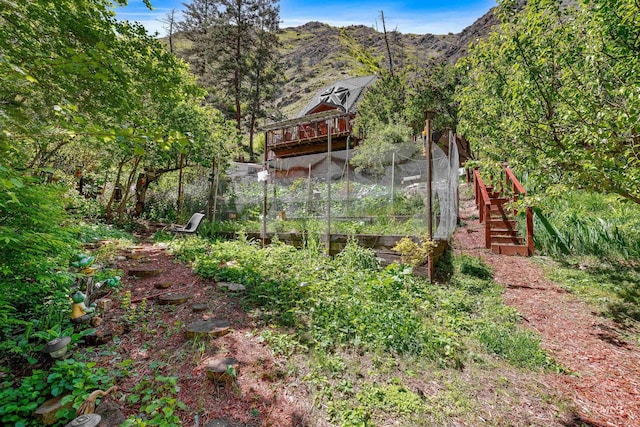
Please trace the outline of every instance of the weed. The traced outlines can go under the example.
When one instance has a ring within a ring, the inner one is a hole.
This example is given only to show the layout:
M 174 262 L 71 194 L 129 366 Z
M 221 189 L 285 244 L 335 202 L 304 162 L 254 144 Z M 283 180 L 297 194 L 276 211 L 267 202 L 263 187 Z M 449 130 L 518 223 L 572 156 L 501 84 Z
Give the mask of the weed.
M 182 425 L 178 412 L 181 410 L 186 410 L 186 405 L 175 397 L 179 391 L 176 377 L 163 376 L 157 374 L 153 376 L 146 376 L 140 381 L 135 386 L 132 393 L 127 396 L 127 402 L 135 405 L 139 405 L 138 415 L 131 415 L 122 425 L 123 427 L 142 426 L 160 426 L 165 427 Z

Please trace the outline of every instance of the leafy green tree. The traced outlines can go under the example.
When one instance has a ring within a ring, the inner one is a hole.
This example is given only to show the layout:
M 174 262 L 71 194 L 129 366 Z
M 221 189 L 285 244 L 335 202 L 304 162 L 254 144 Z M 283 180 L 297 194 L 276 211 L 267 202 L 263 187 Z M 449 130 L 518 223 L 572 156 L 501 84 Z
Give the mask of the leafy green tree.
M 561 7 L 560 2 L 552 0 L 532 0 L 517 14 L 514 2 L 504 0 L 500 7 L 502 25 L 488 39 L 477 43 L 461 66 L 468 71 L 468 79 L 459 94 L 461 127 L 465 135 L 487 156 L 496 160 L 508 160 L 514 167 L 535 171 L 539 181 L 548 186 L 558 183 L 605 192 L 613 192 L 640 204 L 640 166 L 638 130 L 640 119 L 640 56 L 638 52 L 640 45 L 640 6 L 634 1 L 586 0 L 573 7 Z
M 253 157 L 253 136 L 257 123 L 257 118 L 265 115 L 264 106 L 268 101 L 272 100 L 280 80 L 277 33 L 279 21 L 279 8 L 275 0 L 193 0 L 187 7 L 184 13 L 185 18 L 180 27 L 194 44 L 188 57 L 200 79 L 209 90 L 209 102 L 224 113 L 227 118 L 235 120 L 237 129 L 244 131 L 243 121 L 248 119 L 250 157 Z

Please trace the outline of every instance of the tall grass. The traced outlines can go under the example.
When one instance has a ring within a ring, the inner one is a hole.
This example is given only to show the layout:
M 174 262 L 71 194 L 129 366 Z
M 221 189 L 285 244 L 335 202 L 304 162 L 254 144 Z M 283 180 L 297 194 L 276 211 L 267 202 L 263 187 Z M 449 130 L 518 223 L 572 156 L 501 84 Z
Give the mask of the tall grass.
M 545 227 L 538 214 L 534 224 L 536 249 L 542 253 L 554 256 L 564 256 L 563 243 L 572 255 L 588 255 L 611 259 L 640 259 L 640 206 L 615 195 L 606 195 L 582 191 L 568 191 L 558 195 L 547 197 L 542 202 L 541 211 L 555 231 L 551 231 Z

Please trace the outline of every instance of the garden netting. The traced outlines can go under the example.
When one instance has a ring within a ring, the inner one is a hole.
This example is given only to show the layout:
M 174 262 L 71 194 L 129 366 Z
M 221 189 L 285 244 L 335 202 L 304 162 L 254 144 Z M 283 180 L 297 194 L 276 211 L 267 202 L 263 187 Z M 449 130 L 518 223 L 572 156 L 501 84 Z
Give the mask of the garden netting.
M 330 226 L 330 233 L 425 235 L 427 230 L 426 198 L 427 192 L 427 162 L 420 144 L 413 143 L 400 146 L 384 158 L 375 173 L 366 168 L 357 168 L 350 164 L 355 150 L 346 150 L 295 157 L 270 159 L 267 164 L 269 174 L 266 183 L 267 215 L 267 232 L 301 231 L 314 227 L 324 234 Z M 248 231 L 260 231 L 266 182 L 258 181 L 258 176 L 264 174 L 262 165 L 235 164 L 228 171 L 229 178 L 220 199 L 217 220 L 226 222 L 229 228 L 234 228 L 234 222 Z M 455 228 L 458 214 L 457 195 L 459 172 L 458 148 L 451 134 L 448 155 L 438 145 L 432 144 L 432 201 L 434 239 L 448 240 Z

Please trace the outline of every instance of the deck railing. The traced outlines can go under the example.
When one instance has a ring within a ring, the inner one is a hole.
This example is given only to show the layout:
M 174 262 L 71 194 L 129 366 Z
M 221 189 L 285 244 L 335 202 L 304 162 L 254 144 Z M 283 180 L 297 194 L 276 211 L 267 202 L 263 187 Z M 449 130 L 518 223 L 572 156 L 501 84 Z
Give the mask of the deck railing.
M 474 194 L 479 214 L 479 221 L 484 224 L 485 238 L 485 248 L 491 248 L 492 242 L 490 228 L 490 223 L 491 201 L 489 193 L 490 191 L 482 179 L 478 170 L 474 169 L 473 173 L 474 179 Z M 518 201 L 526 196 L 526 191 L 513 172 L 508 166 L 504 165 L 504 180 L 498 183 L 498 187 L 504 191 L 508 189 L 511 202 Z M 526 239 L 527 252 L 529 256 L 533 255 L 534 251 L 533 209 L 530 207 L 525 207 Z M 513 214 L 514 216 L 518 214 L 514 203 Z
M 512 198 L 513 202 L 525 197 L 527 192 L 509 167 L 505 165 L 504 167 L 505 175 L 505 181 L 506 185 L 511 187 L 512 193 Z M 529 206 L 525 208 L 526 234 L 526 239 L 527 251 L 529 256 L 533 255 L 534 249 L 533 219 L 533 208 Z M 513 214 L 517 216 L 518 211 L 514 208 Z
M 345 135 L 349 135 L 351 131 L 350 122 L 352 118 L 350 114 L 343 115 L 324 119 L 311 119 L 307 121 L 300 120 L 287 126 L 287 124 L 280 128 L 268 130 L 266 136 L 266 143 L 268 148 L 272 148 L 324 139 L 328 137 L 330 127 L 332 139 Z
M 485 248 L 491 248 L 491 244 L 490 221 L 489 222 L 491 203 L 488 191 L 486 186 L 482 179 L 478 170 L 474 169 L 473 173 L 474 179 L 474 194 L 477 208 L 479 212 L 479 221 L 484 224 L 485 238 Z

